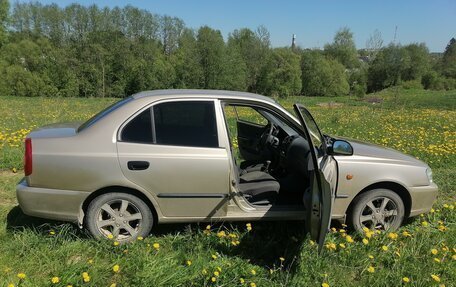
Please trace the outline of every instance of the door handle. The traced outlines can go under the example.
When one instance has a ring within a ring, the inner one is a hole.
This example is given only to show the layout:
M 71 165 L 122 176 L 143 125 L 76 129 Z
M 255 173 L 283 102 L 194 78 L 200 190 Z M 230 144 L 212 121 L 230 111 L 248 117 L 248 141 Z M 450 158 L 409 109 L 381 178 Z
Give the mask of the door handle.
M 149 167 L 150 163 L 147 161 L 128 161 L 127 165 L 129 170 L 145 170 Z

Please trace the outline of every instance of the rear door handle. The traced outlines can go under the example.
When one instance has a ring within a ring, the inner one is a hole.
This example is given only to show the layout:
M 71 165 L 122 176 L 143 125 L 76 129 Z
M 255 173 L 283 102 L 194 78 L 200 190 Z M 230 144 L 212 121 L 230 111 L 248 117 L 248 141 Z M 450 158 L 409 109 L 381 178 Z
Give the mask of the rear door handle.
M 149 167 L 150 163 L 147 161 L 128 161 L 127 165 L 129 170 L 145 170 Z

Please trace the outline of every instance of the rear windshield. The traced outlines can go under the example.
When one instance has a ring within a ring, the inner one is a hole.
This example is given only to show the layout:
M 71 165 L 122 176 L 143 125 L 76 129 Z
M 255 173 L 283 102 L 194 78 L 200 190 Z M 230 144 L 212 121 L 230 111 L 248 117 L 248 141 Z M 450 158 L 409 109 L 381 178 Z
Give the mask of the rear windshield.
M 110 113 L 114 111 L 119 108 L 133 99 L 132 97 L 128 97 L 115 103 L 109 106 L 103 110 L 96 114 L 78 128 L 78 132 L 79 132 L 89 127 Z

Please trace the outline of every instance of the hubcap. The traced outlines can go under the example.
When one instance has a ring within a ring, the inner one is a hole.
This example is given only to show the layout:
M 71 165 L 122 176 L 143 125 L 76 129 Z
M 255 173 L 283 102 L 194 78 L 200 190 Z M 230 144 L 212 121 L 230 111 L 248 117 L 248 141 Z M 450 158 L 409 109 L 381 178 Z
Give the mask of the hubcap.
M 397 207 L 393 200 L 386 197 L 377 197 L 366 204 L 362 210 L 360 217 L 360 222 L 362 226 L 367 228 L 372 229 L 388 230 L 396 219 L 398 214 Z
M 139 231 L 139 227 L 142 221 L 142 215 L 139 209 L 131 202 L 127 200 L 121 199 L 110 201 L 101 206 L 100 210 L 98 212 L 96 225 L 101 234 L 102 234 L 106 237 L 110 237 L 110 235 L 115 239 L 120 241 L 127 240 L 133 237 L 136 237 Z

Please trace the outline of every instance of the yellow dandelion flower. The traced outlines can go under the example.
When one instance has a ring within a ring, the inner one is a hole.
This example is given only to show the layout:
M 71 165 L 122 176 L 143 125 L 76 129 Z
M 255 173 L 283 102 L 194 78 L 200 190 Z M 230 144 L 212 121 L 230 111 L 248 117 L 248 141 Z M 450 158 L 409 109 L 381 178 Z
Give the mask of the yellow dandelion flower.
M 83 272 L 82 274 L 83 280 L 85 283 L 90 282 L 90 277 L 88 273 L 87 272 Z
M 119 242 L 118 241 L 114 241 L 113 244 L 114 246 L 118 246 L 119 244 Z
M 347 235 L 346 238 L 345 238 L 348 243 L 353 243 L 354 241 L 351 236 Z
M 431 277 L 434 281 L 439 282 L 441 281 L 440 277 L 438 275 L 432 274 L 431 273 Z
M 208 273 L 206 269 L 204 269 L 201 271 L 203 275 L 207 275 L 207 273 Z
M 54 230 L 50 230 L 52 231 L 49 231 L 50 236 L 51 235 L 55 235 L 56 234 Z
M 51 283 L 56 284 L 60 282 L 60 281 L 59 277 L 52 277 L 51 279 Z
M 220 273 L 222 271 L 221 267 L 216 267 L 216 268 Z
M 434 255 L 438 254 L 438 250 L 434 248 L 432 250 L 431 248 L 431 253 Z
M 94 260 L 93 262 L 93 259 L 90 259 L 86 262 L 89 264 L 93 264 Z
M 117 284 L 115 283 L 113 283 L 109 286 L 112 287 L 117 287 Z
M 402 280 L 403 282 L 408 283 L 410 282 L 410 279 L 407 277 L 403 277 Z
M 12 283 L 11 283 L 6 286 L 8 287 L 14 287 L 16 286 Z
M 363 238 L 362 241 L 364 245 L 368 245 L 369 244 L 369 240 L 367 238 Z
M 211 229 L 211 225 L 207 225 L 206 228 L 206 230 L 210 230 Z
M 340 248 L 345 249 L 346 247 L 346 245 L 344 243 L 340 243 L 339 246 Z
M 113 272 L 118 273 L 120 270 L 120 266 L 116 264 L 116 266 L 115 264 L 112 268 Z
M 282 262 L 286 261 L 285 260 L 285 258 L 283 257 L 279 257 L 279 260 Z
M 455 260 L 456 260 L 456 254 L 454 254 L 453 256 L 452 254 L 452 259 Z
M 245 283 L 245 280 L 242 278 L 240 278 L 240 283 L 243 284 Z
M 137 239 L 138 241 L 142 241 L 144 238 L 142 236 L 138 236 Z
M 247 223 L 246 226 L 247 230 L 249 231 L 253 230 L 252 229 L 251 223 Z
M 153 246 L 154 249 L 158 250 L 160 248 L 160 244 L 158 243 L 154 243 Z
M 370 259 L 374 259 L 374 256 L 369 254 L 368 256 Z
M 112 239 L 115 237 L 111 234 L 108 234 L 107 237 L 108 239 Z
M 424 227 L 427 227 L 428 226 L 428 222 L 427 221 L 423 221 L 422 223 L 421 221 L 421 225 Z
M 218 258 L 217 254 L 213 254 L 212 256 L 212 260 L 213 258 L 214 260 Z
M 191 266 L 192 265 L 192 261 L 191 260 L 187 260 L 186 263 L 187 266 Z
M 12 171 L 13 173 L 17 173 L 17 169 L 14 167 L 13 166 Z
M 17 276 L 20 280 L 24 280 L 26 278 L 26 274 L 24 273 L 18 273 Z
M 256 275 L 256 270 L 252 269 L 251 272 L 252 275 Z
M 391 233 L 388 233 L 388 238 L 393 239 L 391 240 L 396 240 L 398 238 L 398 234 L 393 232 L 389 232 Z
M 256 287 L 257 286 L 256 283 L 252 282 L 250 283 L 250 287 Z
M 220 274 L 218 271 L 214 271 L 213 275 L 214 273 L 214 276 L 218 277 Z
M 443 225 L 439 225 L 438 228 L 438 230 L 443 232 L 447 230 L 448 228 L 447 227 Z
M 389 247 L 388 249 L 388 246 L 383 245 L 382 248 L 383 251 L 388 251 Z
M 333 227 L 332 226 L 331 230 L 333 233 L 337 232 L 337 229 Z
M 438 258 L 434 258 L 433 260 L 437 263 L 441 263 L 441 260 Z
M 373 266 L 369 266 L 367 269 L 368 272 L 370 273 L 374 273 L 375 272 L 375 268 Z
M 321 287 L 327 287 L 331 286 L 327 283 L 325 282 L 321 284 Z
M 222 238 L 226 236 L 226 235 L 225 231 L 221 231 L 217 233 L 217 236 L 220 238 Z
M 430 210 L 430 213 L 434 213 L 435 211 L 434 207 L 433 209 L 432 207 Z
M 211 280 L 212 282 L 216 282 L 217 278 L 216 280 L 216 277 L 212 277 Z
M 342 233 L 346 233 L 346 230 L 342 229 L 340 229 L 339 232 Z
M 403 231 L 402 234 L 404 237 L 411 237 L 411 234 L 409 232 L 405 231 Z

